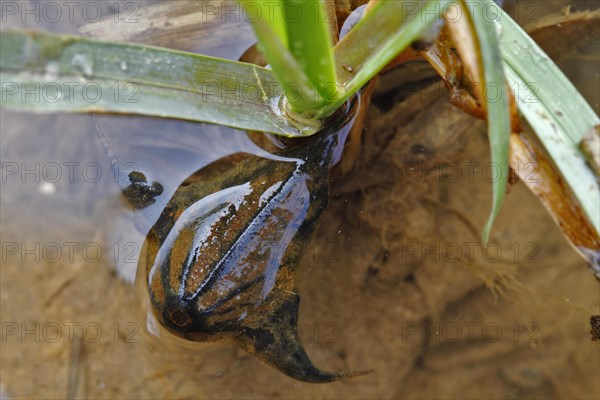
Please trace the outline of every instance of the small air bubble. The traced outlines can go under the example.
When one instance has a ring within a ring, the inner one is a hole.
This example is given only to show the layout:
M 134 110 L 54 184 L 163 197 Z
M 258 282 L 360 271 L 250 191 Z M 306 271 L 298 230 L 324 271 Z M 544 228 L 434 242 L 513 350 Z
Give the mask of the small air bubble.
M 46 72 L 45 76 L 44 76 L 46 80 L 55 80 L 57 77 L 59 69 L 59 65 L 58 63 L 53 61 L 54 62 L 50 62 L 46 65 L 45 72 Z
M 83 73 L 84 77 L 88 78 L 93 75 L 93 61 L 91 57 L 87 55 L 83 54 L 78 54 L 73 57 L 71 62 L 74 67 Z
M 48 182 L 43 182 L 38 188 L 38 190 L 41 194 L 50 195 L 54 194 L 56 192 L 56 188 L 55 184 Z

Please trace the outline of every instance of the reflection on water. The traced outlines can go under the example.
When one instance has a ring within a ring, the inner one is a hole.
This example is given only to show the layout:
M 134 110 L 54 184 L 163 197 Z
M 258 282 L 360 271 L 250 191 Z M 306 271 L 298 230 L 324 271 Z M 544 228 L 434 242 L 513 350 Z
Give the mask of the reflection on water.
M 107 239 L 110 244 L 119 241 L 133 242 L 130 248 L 140 248 L 143 237 L 132 228 L 133 215 L 118 206 L 118 188 L 128 183 L 127 174 L 135 170 L 144 172 L 148 178 L 161 183 L 165 192 L 148 211 L 146 218 L 155 220 L 179 184 L 190 174 L 215 160 L 237 152 L 260 154 L 266 153 L 252 143 L 245 133 L 228 128 L 176 121 L 130 116 L 97 116 L 98 125 L 114 149 L 121 168 L 117 170 L 110 168 L 90 117 L 78 115 L 27 115 L 2 110 L 2 134 L 3 184 L 13 183 L 10 191 L 3 190 L 3 214 L 10 215 L 21 213 L 23 209 L 36 210 L 43 218 L 32 216 L 31 224 L 23 217 L 15 234 L 19 238 L 24 231 L 29 239 L 46 234 L 56 235 L 54 224 L 76 219 L 80 222 L 94 217 L 93 211 L 99 207 L 109 207 L 98 213 L 111 212 L 118 225 Z M 236 60 L 254 40 L 246 24 L 235 18 L 222 25 L 216 14 L 211 17 L 201 17 L 200 29 L 190 36 L 181 34 L 185 27 L 170 20 L 169 16 L 189 20 L 189 13 L 208 12 L 215 3 L 180 1 L 167 3 L 158 1 L 131 2 L 123 1 L 106 3 L 87 0 L 68 5 L 52 4 L 36 1 L 17 2 L 3 8 L 3 28 L 22 28 L 69 33 L 81 33 L 116 40 L 142 41 L 159 45 L 168 40 L 170 47 Z M 118 269 L 129 281 L 136 270 L 124 265 L 119 257 L 115 257 Z M 237 27 L 236 46 L 223 46 L 223 42 Z M 179 26 L 175 35 L 168 33 L 170 26 Z M 165 23 L 164 29 L 154 29 L 154 23 Z M 58 10 L 60 16 L 65 10 L 64 19 L 53 15 Z M 89 238 L 99 239 L 90 231 Z M 121 37 L 111 37 L 116 33 L 122 33 Z M 76 224 L 80 229 L 88 224 Z M 3 229 L 9 229 L 9 224 L 4 224 Z M 116 23 L 122 29 L 113 29 Z

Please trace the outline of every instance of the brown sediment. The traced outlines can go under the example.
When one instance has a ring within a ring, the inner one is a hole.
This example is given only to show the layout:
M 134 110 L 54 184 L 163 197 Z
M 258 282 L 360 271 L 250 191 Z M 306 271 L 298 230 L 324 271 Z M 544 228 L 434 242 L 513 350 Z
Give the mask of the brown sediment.
M 9 256 L 1 271 L 2 322 L 36 321 L 43 323 L 67 321 L 99 323 L 104 332 L 97 342 L 86 341 L 81 386 L 86 397 L 196 398 L 200 397 L 325 398 L 501 398 L 512 394 L 532 398 L 596 398 L 599 393 L 597 343 L 590 340 L 589 315 L 598 315 L 597 284 L 538 201 L 523 185 L 515 185 L 507 197 L 491 239 L 502 251 L 501 261 L 491 261 L 493 247 L 487 254 L 475 244 L 489 211 L 490 197 L 489 183 L 480 175 L 488 155 L 485 123 L 462 113 L 442 98 L 415 93 L 386 111 L 379 107 L 380 96 L 404 80 L 387 75 L 376 88 L 366 121 L 363 148 L 353 171 L 340 183 L 296 274 L 302 299 L 298 323 L 300 339 L 315 364 L 336 371 L 373 368 L 375 372 L 343 382 L 320 385 L 298 383 L 232 345 L 188 346 L 159 343 L 144 336 L 146 315 L 137 311 L 138 296 L 111 272 L 112 262 L 91 264 L 79 256 L 71 263 L 40 265 L 20 263 L 20 257 Z M 64 334 L 62 341 L 38 343 L 8 335 L 2 346 L 2 383 L 6 394 L 20 393 L 31 398 L 64 397 L 68 376 L 67 361 L 71 345 Z M 76 240 L 109 224 L 110 203 L 94 198 L 92 212 L 41 227 L 32 209 L 21 210 L 19 220 L 3 220 L 3 240 L 25 241 L 25 227 L 37 225 L 36 236 L 51 228 L 46 241 L 71 241 L 75 224 L 84 225 Z M 10 191 L 2 190 L 3 212 L 15 213 L 24 187 L 12 185 Z M 76 276 L 75 282 L 60 292 L 48 307 L 43 304 L 67 276 Z M 66 119 L 61 134 L 78 138 L 79 132 Z M 39 138 L 40 150 L 68 150 L 50 146 L 52 137 Z M 473 181 L 469 179 L 467 163 L 480 162 Z M 448 252 L 457 243 L 463 254 L 455 261 Z M 30 145 L 30 128 L 18 135 Z M 120 325 L 116 341 L 110 328 L 116 322 Z M 410 164 L 419 166 L 415 175 L 407 171 Z M 463 171 L 462 179 L 454 179 L 457 166 Z M 501 333 L 496 340 L 494 327 L 500 327 Z M 31 118 L 23 116 L 21 122 L 31 124 Z M 497 297 L 485 285 L 497 288 Z M 27 384 L 33 375 L 36 384 Z
M 145 316 L 136 314 L 138 298 L 112 271 L 112 256 L 101 263 L 91 263 L 80 256 L 68 263 L 37 263 L 8 255 L 1 268 L 1 311 L 3 328 L 24 322 L 29 329 L 57 322 L 98 323 L 104 330 L 98 341 L 84 341 L 86 355 L 80 361 L 80 396 L 94 398 L 368 398 L 599 398 L 597 343 L 590 340 L 590 316 L 599 315 L 598 286 L 537 199 L 520 184 L 512 187 L 492 234 L 492 241 L 502 249 L 501 263 L 482 256 L 482 247 L 474 247 L 472 258 L 464 244 L 476 243 L 490 205 L 489 182 L 476 173 L 476 182 L 470 182 L 464 162 L 487 162 L 486 130 L 483 122 L 474 120 L 428 96 L 415 95 L 388 110 L 373 104 L 366 119 L 364 148 L 346 184 L 341 183 L 304 258 L 300 286 L 303 296 L 299 322 L 299 337 L 316 364 L 344 371 L 350 367 L 371 368 L 376 372 L 344 382 L 321 385 L 299 384 L 233 346 L 214 345 L 164 349 L 144 336 Z M 57 192 L 52 202 L 67 204 L 68 212 L 40 212 L 49 201 L 19 184 L 2 184 L 2 215 L 19 216 L 2 219 L 2 241 L 20 243 L 97 240 L 96 232 L 113 229 L 115 204 L 104 198 L 106 188 L 92 192 L 73 189 Z M 64 330 L 62 339 L 54 343 L 28 335 L 24 340 L 3 330 L 0 391 L 8 396 L 35 398 L 64 397 L 69 385 L 68 364 L 71 345 Z M 58 153 L 72 157 L 92 151 L 87 143 L 77 148 L 82 131 L 70 119 L 59 116 L 46 119 L 8 113 L 12 126 L 23 126 L 1 137 L 11 156 L 25 160 L 56 159 Z M 445 251 L 451 243 L 462 245 L 464 255 L 454 262 Z M 59 128 L 61 140 L 34 132 L 48 130 L 49 121 Z M 407 174 L 407 164 L 414 163 L 428 168 L 428 173 Z M 379 156 L 388 146 L 399 152 L 397 158 Z M 454 181 L 453 166 L 463 167 L 463 179 Z M 504 294 L 496 297 L 484 285 L 504 288 Z M 374 97 L 393 89 L 379 84 Z M 67 276 L 76 280 L 57 293 Z M 441 116 L 438 122 L 428 114 L 427 107 Z M 170 132 L 162 142 L 168 146 L 173 139 Z M 119 327 L 117 338 L 109 328 Z M 188 135 L 192 144 L 199 135 Z M 386 84 L 395 80 L 388 74 Z M 51 303 L 44 303 L 56 292 Z

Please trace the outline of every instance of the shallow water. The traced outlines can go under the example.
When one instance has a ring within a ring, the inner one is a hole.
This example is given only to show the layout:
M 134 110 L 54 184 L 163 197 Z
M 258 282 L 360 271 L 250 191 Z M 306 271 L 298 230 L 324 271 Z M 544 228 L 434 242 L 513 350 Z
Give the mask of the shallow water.
M 232 345 L 189 346 L 186 351 L 148 336 L 142 302 L 131 284 L 144 235 L 137 231 L 135 217 L 121 205 L 118 183 L 125 179 L 110 170 L 90 116 L 38 115 L 0 111 L 2 174 L 1 206 L 2 266 L 0 271 L 2 338 L 0 389 L 6 398 L 141 398 L 598 398 L 599 343 L 590 341 L 589 316 L 600 313 L 599 286 L 537 201 L 521 183 L 512 187 L 492 235 L 493 245 L 483 248 L 477 242 L 490 205 L 485 125 L 448 106 L 438 85 L 410 95 L 425 85 L 414 77 L 420 65 L 382 77 L 367 119 L 364 148 L 353 172 L 336 183 L 331 201 L 299 270 L 301 305 L 299 326 L 303 343 L 316 365 L 331 371 L 375 369 L 368 375 L 322 386 L 294 381 Z M 202 166 L 235 151 L 261 152 L 244 133 L 213 126 L 140 117 L 98 116 L 98 125 L 115 150 L 117 158 L 126 170 L 139 170 L 165 186 L 165 192 L 147 212 L 156 216 L 182 180 Z M 577 68 L 570 62 L 568 72 L 583 89 L 598 83 L 597 58 Z M 240 27 L 239 42 L 226 56 L 236 59 L 252 40 L 247 28 Z M 543 15 L 542 6 L 558 11 L 565 2 L 546 2 L 526 17 Z M 76 32 L 76 25 L 44 24 L 45 29 Z M 224 56 L 224 48 L 209 44 L 194 49 Z M 588 90 L 588 99 L 598 112 L 597 91 Z M 193 44 L 187 33 L 183 48 Z M 518 5 L 530 13 L 530 4 Z M 157 2 L 142 2 L 141 9 Z

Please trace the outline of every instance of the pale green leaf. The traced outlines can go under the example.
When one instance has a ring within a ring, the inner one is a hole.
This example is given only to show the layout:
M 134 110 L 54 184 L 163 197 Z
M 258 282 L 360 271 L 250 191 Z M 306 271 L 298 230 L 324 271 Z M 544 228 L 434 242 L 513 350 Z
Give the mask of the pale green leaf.
M 282 90 L 270 71 L 254 65 L 144 45 L 103 42 L 86 38 L 42 33 L 3 31 L 0 37 L 0 59 L 1 103 L 3 107 L 27 111 L 46 112 L 103 112 L 137 114 L 182 119 L 223 125 L 245 130 L 263 131 L 286 136 L 298 136 L 314 133 L 315 127 L 305 127 L 301 130 L 291 124 L 278 110 Z
M 488 18 L 488 14 L 483 12 L 484 6 L 488 6 L 491 0 L 466 0 L 480 45 L 480 50 L 484 79 L 484 93 L 487 104 L 487 120 L 492 164 L 496 167 L 498 174 L 492 183 L 493 193 L 492 209 L 482 234 L 482 243 L 487 244 L 492 225 L 498 214 L 503 201 L 509 174 L 509 145 L 511 130 L 509 102 L 509 98 L 506 88 L 506 81 L 503 69 L 502 56 L 500 49 L 496 23 Z
M 320 111 L 321 115 L 327 115 L 334 111 L 346 100 L 376 75 L 413 42 L 426 33 L 436 21 L 440 21 L 440 14 L 452 0 L 431 0 L 420 4 L 420 8 L 416 8 L 418 4 L 413 1 L 397 0 L 399 1 L 379 1 L 366 15 L 334 48 L 337 76 L 344 90 L 344 96 L 337 101 L 329 104 Z
M 515 94 L 519 110 L 527 120 L 551 157 L 596 230 L 600 233 L 600 191 L 596 177 L 579 148 L 579 143 L 587 131 L 600 123 L 599 118 L 581 95 L 568 79 L 544 52 L 510 17 L 494 4 L 490 4 L 499 18 L 499 22 L 502 28 L 500 38 L 505 68 L 509 83 Z
M 286 8 L 289 12 L 285 19 L 288 41 L 288 47 L 311 82 L 317 89 L 322 98 L 318 101 L 328 101 L 335 100 L 338 96 L 338 92 L 333 54 L 333 45 L 330 31 L 323 5 L 321 0 L 284 0 Z

